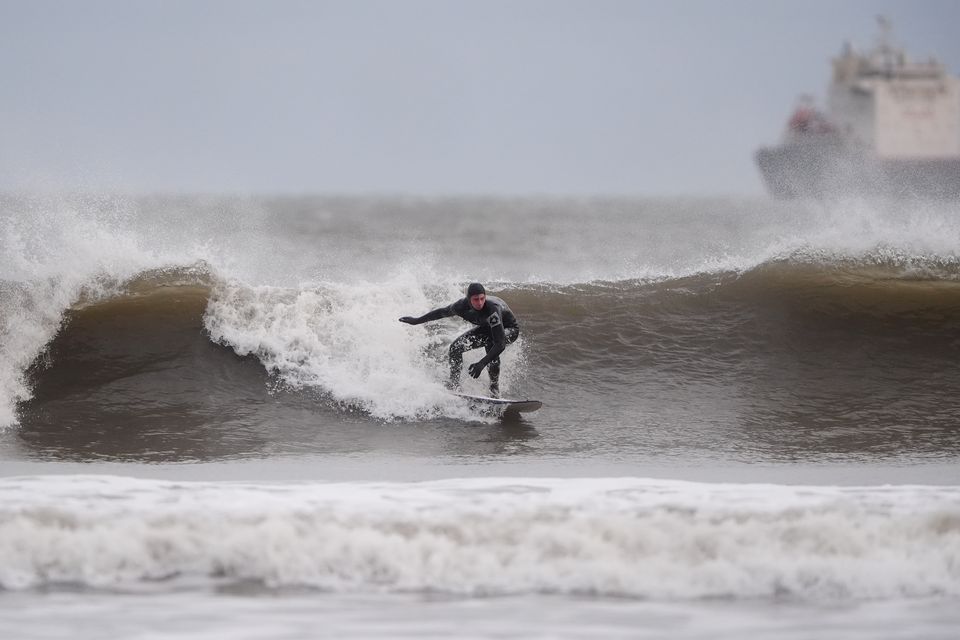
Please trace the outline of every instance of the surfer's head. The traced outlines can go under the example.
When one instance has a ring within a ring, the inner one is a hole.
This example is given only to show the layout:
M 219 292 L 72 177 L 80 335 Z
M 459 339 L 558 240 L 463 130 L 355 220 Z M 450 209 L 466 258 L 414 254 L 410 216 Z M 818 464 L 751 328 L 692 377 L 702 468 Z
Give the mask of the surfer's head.
M 485 288 L 482 284 L 474 282 L 469 285 L 467 289 L 467 297 L 469 300 L 472 307 L 478 311 L 483 308 L 486 300 Z

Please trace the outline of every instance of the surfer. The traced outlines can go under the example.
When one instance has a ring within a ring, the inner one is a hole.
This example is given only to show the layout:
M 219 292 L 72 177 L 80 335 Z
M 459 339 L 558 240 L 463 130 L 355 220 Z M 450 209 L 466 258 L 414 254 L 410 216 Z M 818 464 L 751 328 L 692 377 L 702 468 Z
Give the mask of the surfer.
M 404 316 L 398 320 L 407 324 L 416 325 L 456 315 L 477 326 L 461 335 L 452 342 L 449 349 L 450 376 L 449 387 L 454 390 L 459 388 L 462 363 L 464 351 L 483 347 L 487 353 L 482 359 L 468 367 L 470 377 L 478 378 L 485 367 L 489 370 L 491 396 L 499 397 L 500 354 L 519 337 L 520 329 L 516 317 L 504 301 L 496 296 L 487 296 L 484 286 L 479 283 L 472 283 L 467 287 L 466 297 L 418 317 Z

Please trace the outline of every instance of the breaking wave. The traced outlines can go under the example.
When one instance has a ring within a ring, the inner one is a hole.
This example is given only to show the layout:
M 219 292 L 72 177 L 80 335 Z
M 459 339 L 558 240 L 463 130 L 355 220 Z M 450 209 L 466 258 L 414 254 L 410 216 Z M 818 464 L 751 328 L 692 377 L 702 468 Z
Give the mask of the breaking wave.
M 200 396 L 213 387 L 268 384 L 261 375 L 235 380 L 224 357 L 224 347 L 241 359 L 254 357 L 274 380 L 287 388 L 311 391 L 335 405 L 360 409 L 379 419 L 423 418 L 455 411 L 443 389 L 446 345 L 465 327 L 453 321 L 411 328 L 395 321 L 403 313 L 420 313 L 460 297 L 460 283 L 436 284 L 405 274 L 386 282 L 323 283 L 295 287 L 255 286 L 217 277 L 208 265 L 200 264 L 145 271 L 122 283 L 82 289 L 59 318 L 49 306 L 39 324 L 37 310 L 18 288 L 8 290 L 7 334 L 14 334 L 6 349 L 20 349 L 3 371 L 7 424 L 12 420 L 12 407 L 36 389 L 42 399 L 67 395 L 79 386 L 90 389 L 165 371 L 197 380 L 198 387 L 178 392 Z M 960 347 L 960 283 L 953 265 L 788 261 L 777 261 L 743 272 L 704 273 L 676 279 L 597 282 L 570 285 L 501 283 L 496 291 L 507 299 L 525 327 L 521 341 L 505 353 L 504 386 L 520 384 L 532 357 L 538 367 L 572 367 L 587 376 L 615 367 L 640 367 L 683 356 L 692 372 L 708 372 L 718 359 L 737 358 L 723 366 L 754 366 L 750 354 L 785 354 L 870 337 L 874 342 L 889 343 L 888 355 L 896 360 L 903 351 L 942 359 Z M 166 393 L 170 380 L 155 378 L 140 387 L 145 404 Z M 538 346 L 536 355 L 528 355 L 530 339 Z
M 277 383 L 313 393 L 333 405 L 389 420 L 448 415 L 452 408 L 443 405 L 444 347 L 464 326 L 446 322 L 411 329 L 395 322 L 400 315 L 419 313 L 459 297 L 466 280 L 482 279 L 513 306 L 524 328 L 520 343 L 507 350 L 502 386 L 518 388 L 535 367 L 548 380 L 663 366 L 706 378 L 719 370 L 756 368 L 756 354 L 774 354 L 770 367 L 792 367 L 798 352 L 824 355 L 811 369 L 836 366 L 830 359 L 849 345 L 874 340 L 873 366 L 905 371 L 901 359 L 927 358 L 915 373 L 921 377 L 957 355 L 960 318 L 960 263 L 954 210 L 878 211 L 855 204 L 841 210 L 793 209 L 767 202 L 605 201 L 445 199 L 433 200 L 295 199 L 255 202 L 233 199 L 37 199 L 0 197 L 0 426 L 10 426 L 41 397 L 68 397 L 71 389 L 142 379 L 149 383 L 124 390 L 128 397 L 164 393 L 164 385 L 185 371 L 199 390 Z M 483 228 L 501 259 L 486 264 L 469 263 L 469 276 L 447 267 L 465 261 L 459 244 L 465 234 L 477 234 L 478 217 L 505 222 Z M 223 351 L 237 355 L 236 362 L 254 358 L 268 376 L 233 378 Z M 534 248 L 525 238 L 542 237 L 544 224 L 554 231 Z M 148 381 L 149 374 L 167 371 L 166 379 Z M 425 241 L 424 228 L 440 237 Z

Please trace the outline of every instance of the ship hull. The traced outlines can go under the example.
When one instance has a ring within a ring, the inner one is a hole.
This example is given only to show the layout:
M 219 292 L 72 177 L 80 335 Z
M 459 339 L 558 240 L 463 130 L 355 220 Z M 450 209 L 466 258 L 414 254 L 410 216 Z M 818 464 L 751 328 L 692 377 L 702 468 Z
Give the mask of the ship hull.
M 850 150 L 838 142 L 824 141 L 817 144 L 797 143 L 762 148 L 757 151 L 756 160 L 768 190 L 776 198 L 810 198 L 856 196 L 919 199 L 960 199 L 960 158 L 901 160 L 883 160 Z

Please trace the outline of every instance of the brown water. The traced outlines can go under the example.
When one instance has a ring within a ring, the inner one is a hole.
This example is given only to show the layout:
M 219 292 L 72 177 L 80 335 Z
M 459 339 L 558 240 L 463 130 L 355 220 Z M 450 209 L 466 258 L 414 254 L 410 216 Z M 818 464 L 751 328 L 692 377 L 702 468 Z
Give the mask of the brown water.
M 699 275 L 653 283 L 632 281 L 559 286 L 506 284 L 501 290 L 523 322 L 522 358 L 515 361 L 511 395 L 536 395 L 548 408 L 505 427 L 513 437 L 527 441 L 528 456 L 554 458 L 570 455 L 602 461 L 676 459 L 687 463 L 857 462 L 954 460 L 960 451 L 957 359 L 960 353 L 960 286 L 949 278 L 907 278 L 894 266 L 809 265 L 784 262 L 764 265 L 748 272 Z M 291 364 L 261 345 L 262 352 L 238 356 L 227 339 L 213 340 L 204 325 L 211 296 L 228 312 L 255 312 L 268 304 L 257 292 L 224 302 L 223 285 L 207 274 L 186 285 L 182 271 L 135 281 L 129 291 L 67 311 L 63 326 L 28 373 L 33 397 L 20 405 L 16 437 L 38 458 L 163 461 L 210 460 L 289 454 L 422 453 L 444 456 L 451 427 L 462 424 L 463 416 L 434 405 L 435 388 L 405 404 L 389 397 L 336 395 L 301 378 L 320 364 L 304 359 Z M 409 367 L 444 371 L 443 345 L 430 345 Z M 295 322 L 277 342 L 280 349 L 296 349 L 302 327 Z M 270 302 L 292 316 L 298 292 L 289 291 Z M 484 454 L 481 447 L 453 448 L 453 455 Z M 327 301 L 337 298 L 319 286 L 307 292 Z M 380 324 L 396 322 L 386 310 Z M 283 364 L 266 368 L 259 358 Z M 403 432 L 399 443 L 386 436 Z

